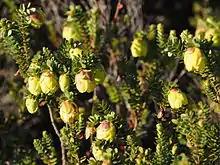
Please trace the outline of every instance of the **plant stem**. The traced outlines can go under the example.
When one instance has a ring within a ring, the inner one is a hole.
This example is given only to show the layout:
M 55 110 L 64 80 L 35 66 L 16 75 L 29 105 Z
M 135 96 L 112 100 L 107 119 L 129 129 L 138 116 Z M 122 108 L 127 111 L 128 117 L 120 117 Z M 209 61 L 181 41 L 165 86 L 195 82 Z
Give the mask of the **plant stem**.
M 66 164 L 65 155 L 65 149 L 63 141 L 57 128 L 54 121 L 52 110 L 50 105 L 48 104 L 47 104 L 49 112 L 51 122 L 53 127 L 56 134 L 59 138 L 61 147 L 62 159 L 62 165 L 65 165 Z
M 117 6 L 116 9 L 116 13 L 115 11 L 113 22 L 115 22 L 118 18 L 118 16 L 120 8 L 119 9 L 118 5 L 121 4 L 121 0 L 118 0 Z

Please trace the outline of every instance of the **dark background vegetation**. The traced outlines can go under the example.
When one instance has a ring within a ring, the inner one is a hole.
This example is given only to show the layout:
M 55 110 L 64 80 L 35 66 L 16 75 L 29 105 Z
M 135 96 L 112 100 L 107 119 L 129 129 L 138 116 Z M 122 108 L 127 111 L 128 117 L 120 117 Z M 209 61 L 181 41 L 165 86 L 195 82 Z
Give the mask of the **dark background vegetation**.
M 27 148 L 32 145 L 33 138 L 41 136 L 42 130 L 47 130 L 54 135 L 54 132 L 49 120 L 48 113 L 41 113 L 41 116 L 30 115 L 24 111 L 20 111 L 26 114 L 26 116 L 21 118 L 17 111 L 19 109 L 19 105 L 23 102 L 22 97 L 22 92 L 17 89 L 23 85 L 22 80 L 19 76 L 14 76 L 17 70 L 17 67 L 12 59 L 0 50 L 0 127 L 0 147 L 2 151 L 0 151 L 0 165 L 2 160 L 6 160 L 13 156 L 13 153 L 20 152 L 15 150 L 15 146 L 20 146 L 20 148 Z M 130 14 L 132 23 L 132 30 L 142 29 L 147 28 L 149 24 L 162 22 L 167 30 L 174 29 L 179 33 L 188 28 L 192 33 L 195 29 L 189 24 L 189 18 L 193 17 L 193 4 L 196 0 L 126 0 L 122 3 L 127 7 L 121 11 L 121 12 Z M 24 3 L 31 2 L 35 6 L 41 7 L 45 13 L 47 21 L 51 21 L 55 28 L 57 36 L 57 44 L 52 43 L 49 37 L 48 29 L 44 27 L 35 31 L 35 36 L 36 38 L 33 42 L 33 46 L 35 46 L 36 50 L 40 47 L 46 46 L 53 49 L 61 42 L 62 24 L 65 17 L 64 13 L 70 3 L 71 4 L 82 5 L 85 10 L 91 6 L 91 2 L 84 0 L 34 0 L 30 1 L 24 0 L 0 0 L 0 18 L 11 18 L 11 13 L 15 8 L 9 5 L 15 4 L 16 6 L 24 2 Z M 110 13 L 104 13 L 109 15 L 109 20 L 113 19 L 113 14 L 116 8 L 117 0 L 96 0 L 100 4 L 100 8 L 103 9 L 107 6 L 111 9 Z M 208 3 L 215 8 L 220 6 L 220 0 L 213 0 Z M 153 145 L 152 140 L 147 146 Z M 56 136 L 54 136 L 55 140 L 56 142 Z M 7 152 L 3 152 L 7 149 Z M 10 114 L 17 114 L 15 115 Z

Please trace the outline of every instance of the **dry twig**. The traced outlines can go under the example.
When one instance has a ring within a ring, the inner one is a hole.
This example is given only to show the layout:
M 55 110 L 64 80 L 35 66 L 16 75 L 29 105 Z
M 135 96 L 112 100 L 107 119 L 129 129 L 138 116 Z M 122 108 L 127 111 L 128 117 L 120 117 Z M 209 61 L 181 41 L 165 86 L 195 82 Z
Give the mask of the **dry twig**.
M 48 104 L 47 104 L 49 112 L 51 122 L 53 127 L 56 134 L 59 138 L 61 147 L 62 159 L 62 165 L 65 165 L 66 164 L 65 155 L 65 149 L 63 141 L 57 128 L 54 121 L 52 110 L 50 105 Z

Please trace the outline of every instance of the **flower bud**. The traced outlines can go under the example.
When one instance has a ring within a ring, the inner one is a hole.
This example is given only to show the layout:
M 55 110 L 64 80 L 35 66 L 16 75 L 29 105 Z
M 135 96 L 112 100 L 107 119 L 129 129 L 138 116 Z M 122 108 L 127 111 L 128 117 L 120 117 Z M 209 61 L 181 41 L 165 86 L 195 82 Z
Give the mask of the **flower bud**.
M 72 59 L 74 59 L 76 57 L 82 56 L 82 51 L 83 53 L 82 49 L 78 48 L 71 48 L 69 52 L 71 60 Z
M 78 107 L 73 103 L 69 100 L 66 100 L 62 102 L 60 108 L 60 116 L 64 123 L 70 123 L 74 121 L 78 115 Z
M 195 36 L 199 39 L 204 39 L 205 34 L 205 30 L 206 31 L 204 27 L 198 27 L 195 32 Z
M 217 46 L 218 45 L 220 45 L 220 38 L 219 34 L 215 29 L 211 28 L 207 30 L 205 34 L 205 39 L 210 40 L 212 36 L 212 38 L 213 44 Z
M 220 123 L 220 104 L 216 102 L 214 102 L 214 101 L 210 103 L 210 113 L 212 117 L 214 122 Z
M 28 112 L 32 114 L 36 112 L 37 112 L 38 108 L 38 103 L 35 99 L 29 98 L 26 99 L 26 104 L 25 102 Z
M 92 71 L 86 70 L 82 70 L 80 73 L 76 74 L 75 79 L 76 87 L 80 93 L 88 92 L 89 93 L 93 91 L 94 91 L 94 90 L 96 86 L 95 81 L 91 72 Z
M 179 156 L 179 159 L 175 161 L 175 165 L 191 165 L 191 164 L 188 157 L 183 153 L 177 156 Z
M 216 113 L 220 113 L 220 104 L 213 101 L 213 102 L 210 103 L 210 110 Z
M 62 92 L 68 91 L 69 90 L 70 82 L 70 78 L 67 74 L 63 74 L 59 76 L 59 85 Z
M 192 142 L 188 139 L 187 140 L 186 146 L 190 148 L 190 150 L 193 146 Z
M 37 12 L 34 12 L 28 16 L 28 18 L 32 26 L 36 28 L 40 28 L 43 24 L 45 21 L 44 20 L 44 16 L 42 11 L 38 10 L 35 11 Z
M 71 39 L 75 40 L 80 41 L 82 37 L 78 30 L 77 31 L 77 27 L 73 27 L 75 26 L 71 25 L 71 22 L 69 23 L 63 27 L 63 31 L 62 34 L 63 38 L 64 38 L 69 41 Z
M 85 136 L 87 140 L 93 133 L 95 133 L 95 129 L 96 128 L 87 126 L 85 130 Z
M 102 140 L 104 140 L 112 142 L 115 136 L 116 132 L 115 126 L 110 122 L 106 121 L 102 122 L 101 123 L 97 128 L 96 131 L 96 135 L 97 139 Z
M 104 152 L 103 151 L 100 147 L 96 146 L 93 142 L 92 147 L 92 153 L 95 159 L 99 161 L 102 161 L 104 158 Z
M 50 70 L 46 70 L 41 74 L 40 79 L 40 84 L 42 92 L 46 94 L 52 94 L 56 92 L 58 88 L 58 84 L 56 75 L 52 72 Z
M 209 90 L 210 85 L 209 80 L 203 80 L 199 83 L 201 83 L 201 90 L 204 94 L 205 92 L 205 90 L 206 92 L 208 88 Z
M 72 28 L 69 26 L 65 26 L 64 25 L 62 34 L 63 38 L 65 38 L 66 40 L 70 40 L 72 37 Z
M 139 153 L 137 156 L 137 158 L 135 160 L 137 165 L 139 165 L 143 164 L 142 158 L 143 160 L 144 154 L 143 153 Z
M 104 159 L 102 163 L 102 165 L 112 165 L 112 161 L 108 159 Z
M 29 77 L 28 80 L 28 91 L 32 94 L 36 96 L 40 94 L 41 93 L 40 80 L 38 77 Z
M 39 67 L 41 67 L 37 61 L 32 61 L 28 69 L 28 71 L 33 72 L 37 72 L 35 71 L 41 68 Z
M 177 144 L 174 144 L 171 151 L 173 155 L 175 155 L 177 151 L 178 147 Z
M 95 68 L 93 72 L 94 76 L 95 82 L 97 85 L 100 84 L 102 84 L 104 82 L 106 75 L 105 70 L 103 66 L 103 64 L 102 66 L 101 64 L 96 67 L 98 68 Z
M 75 5 L 71 5 L 70 4 L 69 9 L 66 13 L 67 17 L 67 21 L 72 21 L 77 13 L 79 13 L 79 11 L 83 11 L 82 10 L 81 6 Z
M 130 48 L 131 52 L 133 57 L 137 57 L 146 56 L 147 54 L 147 44 L 144 39 L 140 38 L 135 38 L 137 39 L 134 39 Z
M 169 92 L 168 97 L 168 101 L 171 107 L 171 108 L 176 109 L 177 109 L 183 106 L 184 105 L 188 104 L 188 101 L 186 96 L 181 90 L 177 89 L 171 89 Z
M 184 54 L 184 62 L 185 66 L 188 71 L 200 71 L 200 72 L 204 70 L 205 69 L 206 59 L 204 55 L 203 55 L 201 50 L 199 48 L 193 47 L 195 48 L 188 48 L 186 52 Z

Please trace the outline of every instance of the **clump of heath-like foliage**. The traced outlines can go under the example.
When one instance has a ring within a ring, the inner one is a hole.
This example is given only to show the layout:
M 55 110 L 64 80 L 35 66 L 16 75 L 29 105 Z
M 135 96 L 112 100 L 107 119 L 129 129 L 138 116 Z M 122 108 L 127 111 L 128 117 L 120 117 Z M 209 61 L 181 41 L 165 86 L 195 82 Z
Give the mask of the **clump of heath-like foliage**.
M 39 162 L 50 165 L 60 164 L 65 165 L 81 164 L 102 165 L 127 164 L 150 165 L 219 164 L 220 160 L 219 119 L 220 96 L 219 67 L 220 66 L 218 36 L 220 30 L 218 20 L 207 18 L 207 25 L 203 30 L 199 25 L 195 35 L 185 29 L 178 37 L 174 29 L 165 34 L 163 24 L 152 25 L 146 30 L 132 32 L 129 28 L 129 15 L 115 15 L 115 20 L 100 26 L 100 20 L 103 15 L 99 9 L 93 8 L 86 11 L 80 6 L 71 6 L 66 14 L 67 18 L 63 25 L 62 32 L 63 42 L 54 50 L 44 47 L 34 51 L 31 44 L 34 28 L 43 28 L 47 22 L 41 10 L 28 5 L 22 5 L 16 11 L 16 19 L 12 20 L 4 18 L 0 20 L 0 46 L 16 61 L 20 75 L 24 81 L 23 91 L 24 109 L 29 118 L 35 115 L 40 121 L 42 116 L 46 116 L 53 129 L 54 133 L 50 133 L 46 126 L 42 128 L 43 132 L 33 138 L 33 145 L 28 150 L 24 148 L 24 156 L 20 160 L 29 164 L 35 164 Z M 120 28 L 126 28 L 133 37 L 124 36 Z M 123 7 L 119 0 L 117 11 Z M 213 27 L 209 27 L 212 22 Z M 155 131 L 155 135 L 150 134 Z

